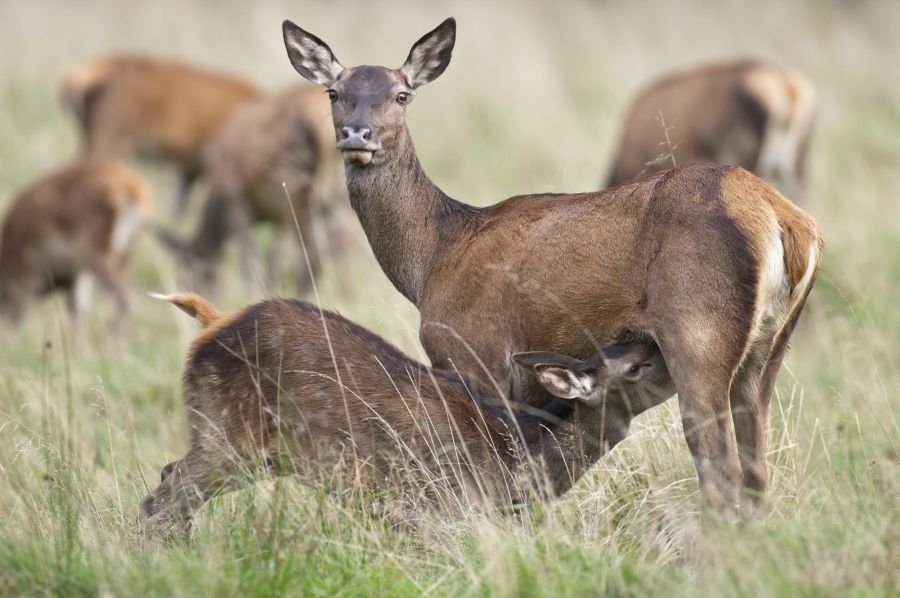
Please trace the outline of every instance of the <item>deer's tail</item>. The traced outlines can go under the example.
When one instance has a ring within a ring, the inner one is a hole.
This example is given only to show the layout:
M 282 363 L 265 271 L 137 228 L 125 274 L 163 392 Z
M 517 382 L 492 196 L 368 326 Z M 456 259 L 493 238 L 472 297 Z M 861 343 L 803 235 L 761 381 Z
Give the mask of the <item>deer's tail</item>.
M 150 293 L 151 297 L 171 303 L 189 315 L 197 319 L 205 329 L 224 315 L 219 310 L 206 299 L 195 293 L 169 294 L 169 295 L 154 293 Z

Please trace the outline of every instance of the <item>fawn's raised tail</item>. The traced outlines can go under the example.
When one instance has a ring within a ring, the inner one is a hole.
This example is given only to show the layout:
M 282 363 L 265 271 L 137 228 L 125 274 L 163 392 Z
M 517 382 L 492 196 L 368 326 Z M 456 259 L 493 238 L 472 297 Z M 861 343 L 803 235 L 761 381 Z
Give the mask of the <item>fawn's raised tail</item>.
M 207 328 L 224 315 L 219 310 L 206 299 L 195 293 L 169 294 L 149 293 L 151 297 L 171 303 L 186 313 L 199 321 L 203 328 Z

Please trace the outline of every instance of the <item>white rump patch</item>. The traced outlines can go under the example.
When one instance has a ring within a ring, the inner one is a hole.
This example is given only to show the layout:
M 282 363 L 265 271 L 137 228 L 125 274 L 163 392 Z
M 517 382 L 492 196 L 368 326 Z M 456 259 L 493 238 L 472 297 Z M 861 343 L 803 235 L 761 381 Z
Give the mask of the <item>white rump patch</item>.
M 755 69 L 747 76 L 745 83 L 748 89 L 767 110 L 767 121 L 759 156 L 758 173 L 765 178 L 780 177 L 789 183 L 796 175 L 796 166 L 801 144 L 810 129 L 814 115 L 816 99 L 814 90 L 809 82 L 799 74 L 767 66 Z
M 801 301 L 809 286 L 813 277 L 818 259 L 818 245 L 817 240 L 813 240 L 810 245 L 807 266 L 803 276 L 792 291 L 791 296 L 791 310 Z
M 124 207 L 118 214 L 114 226 L 111 239 L 111 249 L 114 255 L 120 255 L 126 251 L 130 246 L 141 225 L 143 215 L 141 205 L 134 201 L 127 201 Z

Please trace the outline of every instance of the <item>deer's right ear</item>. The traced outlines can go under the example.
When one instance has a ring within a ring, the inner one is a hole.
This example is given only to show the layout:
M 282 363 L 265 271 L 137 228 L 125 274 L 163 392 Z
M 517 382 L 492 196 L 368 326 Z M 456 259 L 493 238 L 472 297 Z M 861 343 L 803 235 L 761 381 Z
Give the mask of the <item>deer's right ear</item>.
M 556 397 L 566 399 L 586 399 L 597 385 L 596 376 L 580 371 L 583 362 L 568 356 L 549 352 L 527 352 L 514 354 L 511 358 L 522 367 L 531 370 L 540 384 L 549 392 Z
M 328 45 L 316 36 L 304 30 L 289 20 L 285 20 L 282 25 L 284 42 L 291 64 L 300 75 L 309 80 L 327 87 L 334 83 L 345 68 L 337 60 Z

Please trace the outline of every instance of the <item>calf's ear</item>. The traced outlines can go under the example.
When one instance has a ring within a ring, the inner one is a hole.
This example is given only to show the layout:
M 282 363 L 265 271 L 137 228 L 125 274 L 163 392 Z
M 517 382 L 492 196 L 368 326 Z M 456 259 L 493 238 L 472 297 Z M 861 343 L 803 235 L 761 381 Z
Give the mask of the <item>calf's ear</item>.
M 556 397 L 566 399 L 586 399 L 597 386 L 597 379 L 595 375 L 588 372 L 581 371 L 582 361 L 565 355 L 549 352 L 528 352 L 513 354 L 513 361 L 521 367 L 531 371 L 543 388 Z

